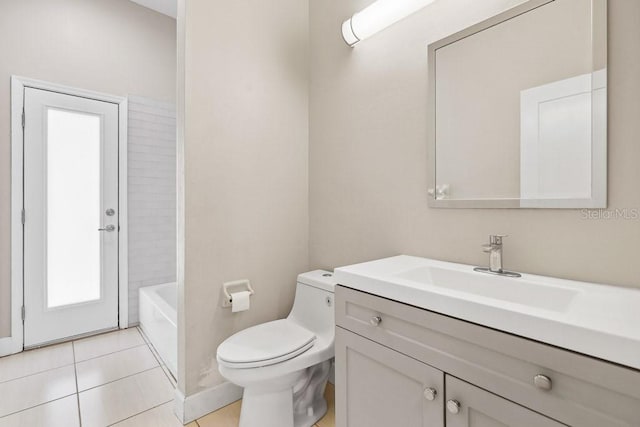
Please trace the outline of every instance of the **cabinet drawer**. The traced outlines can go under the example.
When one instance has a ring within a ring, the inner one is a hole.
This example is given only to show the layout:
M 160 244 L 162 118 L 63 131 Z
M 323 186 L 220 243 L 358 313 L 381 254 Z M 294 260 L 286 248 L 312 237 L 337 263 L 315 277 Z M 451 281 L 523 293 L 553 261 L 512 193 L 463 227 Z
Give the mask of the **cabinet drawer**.
M 358 291 L 340 285 L 336 289 L 336 324 L 344 328 L 424 362 L 438 369 L 569 425 L 583 427 L 640 426 L 640 372 L 548 345 Z M 535 385 L 534 378 L 539 375 L 551 379 L 551 390 L 546 390 Z

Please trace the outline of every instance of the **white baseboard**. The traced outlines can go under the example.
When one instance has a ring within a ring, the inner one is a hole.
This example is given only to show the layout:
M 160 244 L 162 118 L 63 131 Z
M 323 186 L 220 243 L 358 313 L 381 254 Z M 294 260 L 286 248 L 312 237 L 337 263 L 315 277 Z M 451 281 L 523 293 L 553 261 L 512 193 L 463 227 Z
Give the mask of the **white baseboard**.
M 206 389 L 195 394 L 185 397 L 177 388 L 174 399 L 174 411 L 179 420 L 185 425 L 211 412 L 215 411 L 236 401 L 242 398 L 243 388 L 229 382 L 225 382 L 214 387 Z

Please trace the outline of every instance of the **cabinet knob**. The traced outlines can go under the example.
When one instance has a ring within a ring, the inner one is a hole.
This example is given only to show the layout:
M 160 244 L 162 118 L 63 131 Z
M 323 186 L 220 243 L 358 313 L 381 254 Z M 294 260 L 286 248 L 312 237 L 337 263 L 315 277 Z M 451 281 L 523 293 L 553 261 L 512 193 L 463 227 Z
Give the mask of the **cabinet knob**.
M 552 380 L 548 377 L 544 375 L 539 374 L 534 377 L 534 378 L 533 382 L 536 387 L 542 390 L 548 391 L 552 389 Z
M 382 318 L 379 316 L 375 316 L 370 319 L 370 321 L 371 325 L 376 326 L 377 326 L 382 322 Z
M 437 395 L 437 390 L 433 388 L 426 388 L 424 391 L 424 395 L 427 400 L 430 401 L 434 401 Z
M 447 401 L 446 406 L 448 411 L 453 414 L 458 414 L 460 411 L 460 402 L 452 399 Z

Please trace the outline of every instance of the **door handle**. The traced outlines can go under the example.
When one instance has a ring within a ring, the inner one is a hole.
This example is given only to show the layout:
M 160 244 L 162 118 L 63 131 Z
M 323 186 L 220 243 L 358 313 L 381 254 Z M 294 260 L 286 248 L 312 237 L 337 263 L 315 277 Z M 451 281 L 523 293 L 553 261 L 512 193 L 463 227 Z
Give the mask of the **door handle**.
M 103 228 L 99 228 L 98 231 L 102 231 L 111 232 L 115 231 L 115 226 L 116 225 L 110 224 Z

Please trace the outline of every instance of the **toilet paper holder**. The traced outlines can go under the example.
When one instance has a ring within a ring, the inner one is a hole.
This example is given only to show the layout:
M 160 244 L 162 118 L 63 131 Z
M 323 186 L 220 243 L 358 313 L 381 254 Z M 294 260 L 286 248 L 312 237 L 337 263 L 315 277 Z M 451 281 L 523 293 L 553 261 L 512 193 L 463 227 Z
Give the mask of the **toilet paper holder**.
M 232 299 L 231 292 L 245 291 L 249 291 L 252 296 L 255 292 L 253 288 L 252 288 L 249 279 L 245 279 L 243 280 L 239 280 L 223 283 L 223 291 L 224 297 L 222 303 L 222 307 L 231 307 Z

